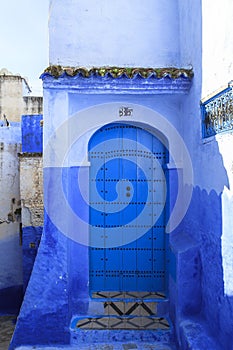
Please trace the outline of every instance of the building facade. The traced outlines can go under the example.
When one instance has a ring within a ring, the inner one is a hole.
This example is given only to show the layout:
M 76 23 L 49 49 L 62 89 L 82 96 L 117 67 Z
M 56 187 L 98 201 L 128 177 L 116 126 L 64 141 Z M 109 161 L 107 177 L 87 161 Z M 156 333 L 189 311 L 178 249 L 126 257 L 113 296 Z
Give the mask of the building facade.
M 206 104 L 221 96 L 216 92 L 211 97 L 207 95 L 231 80 L 232 68 L 230 55 L 232 43 L 220 35 L 217 43 L 213 34 L 216 21 L 221 24 L 220 34 L 227 33 L 233 11 L 230 1 L 223 1 L 228 10 L 223 15 L 220 9 L 222 3 L 218 2 L 209 10 L 209 1 L 147 1 L 146 6 L 139 1 L 65 1 L 50 1 L 50 66 L 42 75 L 44 91 L 44 200 L 45 214 L 42 240 L 11 345 L 12 349 L 20 345 L 72 345 L 77 347 L 84 343 L 111 343 L 115 341 L 165 341 L 180 349 L 232 349 L 232 277 L 231 196 L 232 157 L 229 153 L 233 131 L 216 133 L 210 138 L 203 134 L 203 126 L 227 108 L 223 104 L 207 118 Z M 39 331 L 35 334 L 35 325 Z
M 1 298 L 0 307 L 0 313 L 5 314 L 17 314 L 20 308 L 22 301 L 24 292 L 31 272 L 37 249 L 38 239 L 36 230 L 40 235 L 43 224 L 43 215 L 41 216 L 43 205 L 44 204 L 40 203 L 42 194 L 42 177 L 39 172 L 42 172 L 42 128 L 40 124 L 42 108 L 42 97 L 34 97 L 29 95 L 30 89 L 25 79 L 18 75 L 14 75 L 4 68 L 0 72 L 0 121 L 1 163 L 0 186 L 1 199 L 0 220 L 0 294 Z M 32 207 L 36 209 L 37 205 L 39 211 L 35 219 L 35 214 L 31 216 L 30 207 L 34 196 L 35 201 Z M 30 222 L 33 226 L 34 234 L 25 233 L 25 226 L 28 227 Z M 31 114 L 22 117 L 23 113 Z M 36 163 L 36 171 L 34 168 Z M 37 229 L 38 226 L 42 227 Z
M 27 80 L 19 75 L 16 75 L 4 68 L 0 70 L 0 112 L 1 120 L 4 121 L 4 114 L 9 122 L 21 122 L 21 115 L 26 115 L 41 114 L 43 110 L 43 98 L 39 96 L 35 96 L 31 95 L 31 90 L 28 84 Z

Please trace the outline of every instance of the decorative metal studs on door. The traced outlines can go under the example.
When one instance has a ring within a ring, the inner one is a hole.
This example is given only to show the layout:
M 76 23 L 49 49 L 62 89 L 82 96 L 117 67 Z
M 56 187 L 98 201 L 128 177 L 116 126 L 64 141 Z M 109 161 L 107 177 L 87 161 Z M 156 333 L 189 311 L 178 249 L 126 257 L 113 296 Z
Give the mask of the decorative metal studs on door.
M 165 238 L 165 218 L 166 182 L 163 167 L 167 160 L 167 153 L 163 144 L 156 138 L 146 131 L 131 125 L 119 124 L 112 124 L 100 129 L 92 138 L 89 145 L 90 179 L 90 291 L 112 291 L 116 290 L 125 291 L 135 290 L 140 291 L 163 291 L 165 287 L 165 257 L 166 253 Z

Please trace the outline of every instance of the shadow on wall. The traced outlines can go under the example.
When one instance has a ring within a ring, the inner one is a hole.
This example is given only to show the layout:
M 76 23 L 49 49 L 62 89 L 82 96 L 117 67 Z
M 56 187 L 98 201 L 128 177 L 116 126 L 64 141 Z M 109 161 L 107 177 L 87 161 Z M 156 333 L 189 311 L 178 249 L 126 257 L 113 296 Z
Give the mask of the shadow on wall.
M 23 287 L 24 286 L 21 285 L 12 287 L 5 288 L 0 290 L 0 310 L 1 310 L 0 314 L 3 315 L 18 315 L 23 299 Z
M 21 267 L 22 253 L 21 248 L 19 245 L 19 239 L 17 234 L 12 234 L 5 237 L 1 237 L 0 242 L 0 315 L 17 315 L 20 309 L 23 298 L 22 273 L 22 265 Z M 9 230 L 14 231 L 13 225 L 16 227 L 15 230 L 17 230 L 17 226 L 12 224 Z M 0 228 L 0 234 L 5 232 Z
M 206 331 L 220 343 L 221 349 L 232 349 L 233 320 L 233 297 L 224 293 L 224 285 L 230 281 L 224 281 L 223 261 L 226 260 L 232 265 L 232 251 L 225 255 L 222 247 L 224 222 L 233 214 L 228 211 L 223 212 L 224 198 L 223 193 L 229 186 L 229 181 L 227 173 L 223 163 L 223 159 L 216 141 L 211 141 L 211 143 L 207 148 L 204 144 L 200 146 L 201 156 L 199 174 L 205 174 L 210 186 L 215 189 L 207 191 L 198 186 L 194 186 L 191 203 L 183 221 L 177 230 L 171 236 L 171 245 L 176 257 L 176 281 L 171 280 L 171 285 L 173 289 L 171 299 L 173 318 L 178 329 L 183 319 L 192 318 L 198 320 L 206 325 Z M 224 245 L 228 244 L 232 246 L 232 238 L 228 235 L 229 242 L 224 241 Z M 205 179 L 202 183 L 206 183 Z

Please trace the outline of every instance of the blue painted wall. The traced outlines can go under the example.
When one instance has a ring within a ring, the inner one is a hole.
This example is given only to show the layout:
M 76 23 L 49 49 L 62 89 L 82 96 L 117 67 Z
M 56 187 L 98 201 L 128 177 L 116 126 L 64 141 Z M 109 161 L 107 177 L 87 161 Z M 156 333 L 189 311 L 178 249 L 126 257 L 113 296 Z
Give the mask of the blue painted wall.
M 182 223 L 175 233 L 172 242 L 172 248 L 177 256 L 177 274 L 181 279 L 180 284 L 171 279 L 171 289 L 174 293 L 171 296 L 173 314 L 176 319 L 177 334 L 180 334 L 180 342 L 184 345 L 182 338 L 184 330 L 180 325 L 185 318 L 196 320 L 206 328 L 206 336 L 208 333 L 220 343 L 220 349 L 232 349 L 232 336 L 233 332 L 231 319 L 233 318 L 232 297 L 224 291 L 224 279 L 223 262 L 225 258 L 232 262 L 232 257 L 225 255 L 223 251 L 224 227 L 225 215 L 231 216 L 230 211 L 224 215 L 223 207 L 226 206 L 223 194 L 231 185 L 231 181 L 227 167 L 228 161 L 227 151 L 224 146 L 228 136 L 224 140 L 212 139 L 205 143 L 202 139 L 202 132 L 200 103 L 203 86 L 212 85 L 212 81 L 207 74 L 210 69 L 212 59 L 203 61 L 202 53 L 205 49 L 205 55 L 209 54 L 207 47 L 210 43 L 216 49 L 215 43 L 216 35 L 208 35 L 204 32 L 205 47 L 202 47 L 202 24 L 206 25 L 212 21 L 214 17 L 209 18 L 209 13 L 205 12 L 198 25 L 190 26 L 192 19 L 188 16 L 195 13 L 195 20 L 201 19 L 201 7 L 199 2 L 188 1 L 189 15 L 187 11 L 187 2 L 180 1 L 181 26 L 182 54 L 183 58 L 193 63 L 195 77 L 189 95 L 183 101 L 180 117 L 183 124 L 183 138 L 187 146 L 192 160 L 194 175 L 194 184 L 192 200 L 186 215 Z M 220 76 L 223 69 L 227 68 L 214 66 Z M 227 242 L 228 246 L 232 246 L 231 240 L 228 235 Z M 200 69 L 200 65 L 204 68 L 204 72 Z M 184 255 L 188 256 L 183 260 Z
M 69 324 L 70 314 L 68 300 L 68 284 L 67 261 L 68 257 L 67 252 L 67 238 L 63 236 L 51 222 L 45 212 L 45 224 L 47 235 L 42 237 L 37 256 L 34 266 L 33 273 L 29 282 L 19 316 L 14 336 L 9 349 L 13 349 L 17 346 L 27 344 L 31 345 L 40 344 L 65 344 L 69 343 L 69 330 L 67 326 Z
M 120 78 L 113 88 L 109 87 L 109 80 L 105 79 L 102 87 L 95 85 L 96 79 L 87 83 L 80 77 L 70 78 L 65 75 L 57 80 L 44 74 L 45 128 L 44 132 L 45 161 L 44 183 L 46 214 L 44 233 L 32 277 L 30 281 L 12 344 L 34 344 L 35 339 L 31 334 L 35 323 L 42 332 L 36 335 L 36 342 L 41 344 L 60 343 L 69 343 L 68 325 L 74 313 L 86 314 L 91 306 L 88 293 L 88 248 L 83 243 L 87 240 L 88 232 L 67 209 L 63 202 L 59 201 L 62 169 L 67 167 L 67 178 L 63 184 L 68 192 L 68 199 L 81 204 L 81 198 L 72 198 L 72 186 L 69 182 L 69 168 L 74 167 L 83 167 L 84 178 L 88 179 L 88 159 L 86 155 L 88 141 L 97 128 L 105 123 L 118 120 L 116 105 L 135 104 L 150 108 L 156 113 L 156 117 L 151 119 L 142 111 L 136 115 L 137 122 L 141 122 L 144 127 L 152 126 L 161 115 L 169 122 L 185 143 L 192 162 L 193 182 L 184 176 L 184 200 L 186 191 L 193 190 L 191 202 L 182 221 L 170 235 L 171 248 L 169 285 L 170 315 L 173 321 L 178 344 L 185 349 L 193 344 L 200 349 L 218 349 L 217 342 L 221 343 L 220 348 L 232 350 L 232 328 L 233 308 L 232 295 L 225 294 L 224 283 L 222 244 L 223 216 L 223 192 L 230 184 L 229 178 L 218 142 L 202 143 L 200 103 L 202 84 L 202 1 L 149 1 L 146 7 L 141 5 L 141 1 L 119 1 L 114 5 L 104 1 L 85 2 L 60 0 L 51 2 L 50 23 L 50 63 L 68 66 L 146 66 L 193 66 L 194 76 L 191 90 L 183 94 L 171 89 L 169 94 L 163 93 L 165 85 L 157 89 L 157 93 L 149 94 L 149 88 L 139 91 L 140 83 L 135 79 L 132 84 L 133 89 L 123 90 L 124 82 Z M 88 218 L 88 206 L 79 205 L 80 216 Z M 181 156 L 177 171 L 185 175 L 185 165 Z M 188 331 L 196 336 L 199 329 L 202 343 L 197 344 Z M 176 199 L 177 189 L 171 188 L 171 208 Z M 170 171 L 170 185 L 177 176 Z M 168 128 L 163 136 L 172 141 Z M 57 327 L 55 333 L 51 327 L 55 319 Z M 164 130 L 162 124 L 156 128 L 162 134 Z M 88 187 L 86 182 L 83 191 L 88 195 Z M 92 107 L 90 113 L 78 113 Z M 37 296 L 44 291 L 43 302 Z M 74 139 L 78 132 L 81 136 L 79 140 Z M 108 107 L 109 119 L 104 115 Z M 116 11 L 108 12 L 112 5 Z M 117 90 L 118 82 L 123 88 Z M 82 134 L 85 127 L 89 130 Z M 68 154 L 63 153 L 70 147 Z M 210 342 L 209 335 L 215 340 Z M 26 327 L 29 334 L 24 333 Z M 183 325 L 187 320 L 188 326 Z
M 106 96 L 97 94 L 91 95 L 73 91 L 73 78 L 61 78 L 55 81 L 49 76 L 45 77 L 46 87 L 45 92 L 47 104 L 45 106 L 46 113 L 43 121 L 48 124 L 44 129 L 44 200 L 46 212 L 45 218 L 44 231 L 32 275 L 27 290 L 12 343 L 12 349 L 15 345 L 24 344 L 50 344 L 69 343 L 70 339 L 68 328 L 72 317 L 76 314 L 85 315 L 93 313 L 93 306 L 89 293 L 89 271 L 88 244 L 89 235 L 88 226 L 89 206 L 82 197 L 88 194 L 89 186 L 88 178 L 89 174 L 89 165 L 86 156 L 88 152 L 88 142 L 92 134 L 103 124 L 116 120 L 121 121 L 115 113 L 121 105 L 131 103 L 134 109 L 134 121 L 145 127 L 149 127 L 148 117 L 151 113 L 151 125 L 161 119 L 165 122 L 166 118 L 169 119 L 167 128 L 180 127 L 178 120 L 179 116 L 179 106 L 183 92 L 176 95 L 148 95 L 144 88 L 144 94 L 138 95 L 133 91 L 127 95 L 117 95 L 114 91 Z M 171 207 L 173 206 L 177 195 L 177 174 L 174 170 L 171 185 L 172 196 Z M 75 173 L 72 169 L 82 169 L 81 184 L 77 182 Z M 63 89 L 58 91 L 50 88 L 54 83 L 63 84 Z M 41 331 L 36 337 L 32 335 L 35 323 Z M 135 86 L 140 86 L 141 78 L 134 79 Z M 67 210 L 70 206 L 75 208 L 76 214 Z M 163 141 L 168 143 L 173 140 L 167 140 L 163 135 Z M 43 300 L 37 297 L 43 292 Z M 56 321 L 56 330 L 51 328 Z M 77 131 L 81 132 L 81 139 L 77 135 Z M 62 164 L 59 163 L 59 157 L 62 156 Z M 77 217 L 81 218 L 83 223 L 77 221 Z M 28 331 L 26 335 L 24 331 L 26 327 Z M 157 133 L 162 137 L 161 130 Z M 156 127 L 151 129 L 156 133 Z M 69 143 L 74 136 L 74 142 Z M 166 85 L 166 79 L 162 84 Z M 127 119 L 122 121 L 128 123 Z M 171 129 L 169 134 L 173 135 Z M 54 128 L 55 124 L 59 128 Z M 55 130 L 55 134 L 50 133 Z
M 42 137 L 43 131 L 42 124 L 41 126 L 41 121 L 44 117 L 41 115 L 23 115 L 21 121 L 22 119 L 22 152 L 42 153 L 43 143 Z
M 9 287 L 0 289 L 0 315 L 18 315 L 23 299 L 23 285 L 16 285 Z
M 18 314 L 23 298 L 23 294 L 27 286 L 33 266 L 37 251 L 42 231 L 42 227 L 25 227 L 19 224 L 21 220 L 20 203 L 20 186 L 19 161 L 18 154 L 21 150 L 32 153 L 37 152 L 42 152 L 42 128 L 40 124 L 43 115 L 34 115 L 30 116 L 22 116 L 22 123 L 11 123 L 10 127 L 1 127 L 0 131 L 1 151 L 1 192 L 2 196 L 1 201 L 1 207 L 0 222 L 1 228 L 0 251 L 0 313 Z
M 25 293 L 31 274 L 38 249 L 42 233 L 43 228 L 40 226 L 25 226 L 25 222 L 23 222 L 22 228 L 23 268 L 23 289 Z M 41 124 L 43 117 L 42 115 L 23 115 L 21 119 L 22 141 L 22 153 L 42 153 L 43 149 L 43 128 Z
M 23 287 L 24 291 L 26 290 L 31 274 L 37 253 L 41 238 L 43 227 L 39 226 L 35 227 L 36 226 L 32 226 L 30 227 L 23 227 L 22 230 L 22 239 L 23 261 Z
M 0 183 L 1 202 L 0 211 L 0 314 L 17 314 L 19 310 L 23 297 L 22 264 L 22 248 L 20 244 L 20 208 L 19 179 L 19 172 L 18 153 L 21 149 L 21 130 L 20 123 L 12 123 L 11 127 L 0 126 L 0 158 L 1 162 Z

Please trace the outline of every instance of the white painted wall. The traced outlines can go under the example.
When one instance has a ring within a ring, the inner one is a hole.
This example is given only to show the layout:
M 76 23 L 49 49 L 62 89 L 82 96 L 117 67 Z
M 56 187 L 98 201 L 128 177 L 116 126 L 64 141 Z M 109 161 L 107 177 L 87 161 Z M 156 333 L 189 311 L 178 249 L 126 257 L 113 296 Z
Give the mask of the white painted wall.
M 14 75 L 10 72 L 3 68 L 0 72 L 0 122 L 3 122 L 3 115 L 5 114 L 9 122 L 20 122 L 22 114 L 41 114 L 43 109 L 42 102 L 42 97 L 29 96 L 29 88 L 26 83 L 25 79 L 18 75 Z
M 42 189 L 43 185 L 42 160 L 42 157 L 39 155 L 31 154 L 22 154 L 20 158 L 20 191 L 22 214 L 22 227 L 29 227 L 33 226 L 35 227 L 39 226 L 43 226 L 43 193 Z
M 0 289 L 16 286 L 22 284 L 22 248 L 20 245 L 19 228 L 20 218 L 14 213 L 20 206 L 19 181 L 19 168 L 18 153 L 21 149 L 21 127 L 0 127 L 0 197 L 1 201 L 0 212 Z
M 203 76 L 202 93 L 202 97 L 204 97 L 227 83 L 233 79 L 233 61 L 232 57 L 233 47 L 232 33 L 233 11 L 233 4 L 232 0 L 218 0 L 214 1 L 208 0 L 202 0 L 202 7 L 203 16 L 202 27 L 203 33 L 202 66 Z
M 233 66 L 232 61 L 233 43 L 231 33 L 233 14 L 233 4 L 232 0 L 215 1 L 207 0 L 197 1 L 189 0 L 185 1 L 179 0 L 180 9 L 181 61 L 192 64 L 194 72 L 193 86 L 189 95 L 183 101 L 181 112 L 181 118 L 184 130 L 183 137 L 191 155 L 194 173 L 194 186 L 202 191 L 204 197 L 214 193 L 219 196 L 221 203 L 222 216 L 221 220 L 222 230 L 221 234 L 222 264 L 224 284 L 224 292 L 229 296 L 233 296 L 232 279 L 233 271 L 232 256 L 233 252 L 232 225 L 233 191 L 233 155 L 232 151 L 233 137 L 233 132 L 222 133 L 204 140 L 202 136 L 202 126 L 200 100 L 225 85 L 233 78 Z M 219 224 L 219 219 L 215 213 L 218 209 L 212 207 L 212 221 L 216 220 L 216 228 Z M 203 209 L 200 205 L 200 211 L 196 217 L 197 223 L 203 216 Z M 207 231 L 209 223 L 206 221 Z
M 12 121 L 19 122 L 23 111 L 23 84 L 21 76 L 7 75 L 0 75 L 0 118 L 2 118 L 4 113 L 10 122 Z
M 64 2 L 63 0 L 50 0 L 49 32 L 50 40 L 50 64 L 54 65 L 91 67 L 92 66 L 131 66 L 156 67 L 179 66 L 179 17 L 178 0 L 146 0 L 143 2 L 139 0 L 68 0 Z
M 201 9 L 201 0 L 178 0 L 179 6 L 179 30 L 180 52 L 180 61 L 181 67 L 188 67 L 193 68 L 195 77 L 195 85 L 199 83 L 199 78 L 201 70 L 200 61 L 201 63 L 202 47 L 202 27 L 201 22 L 202 18 Z

